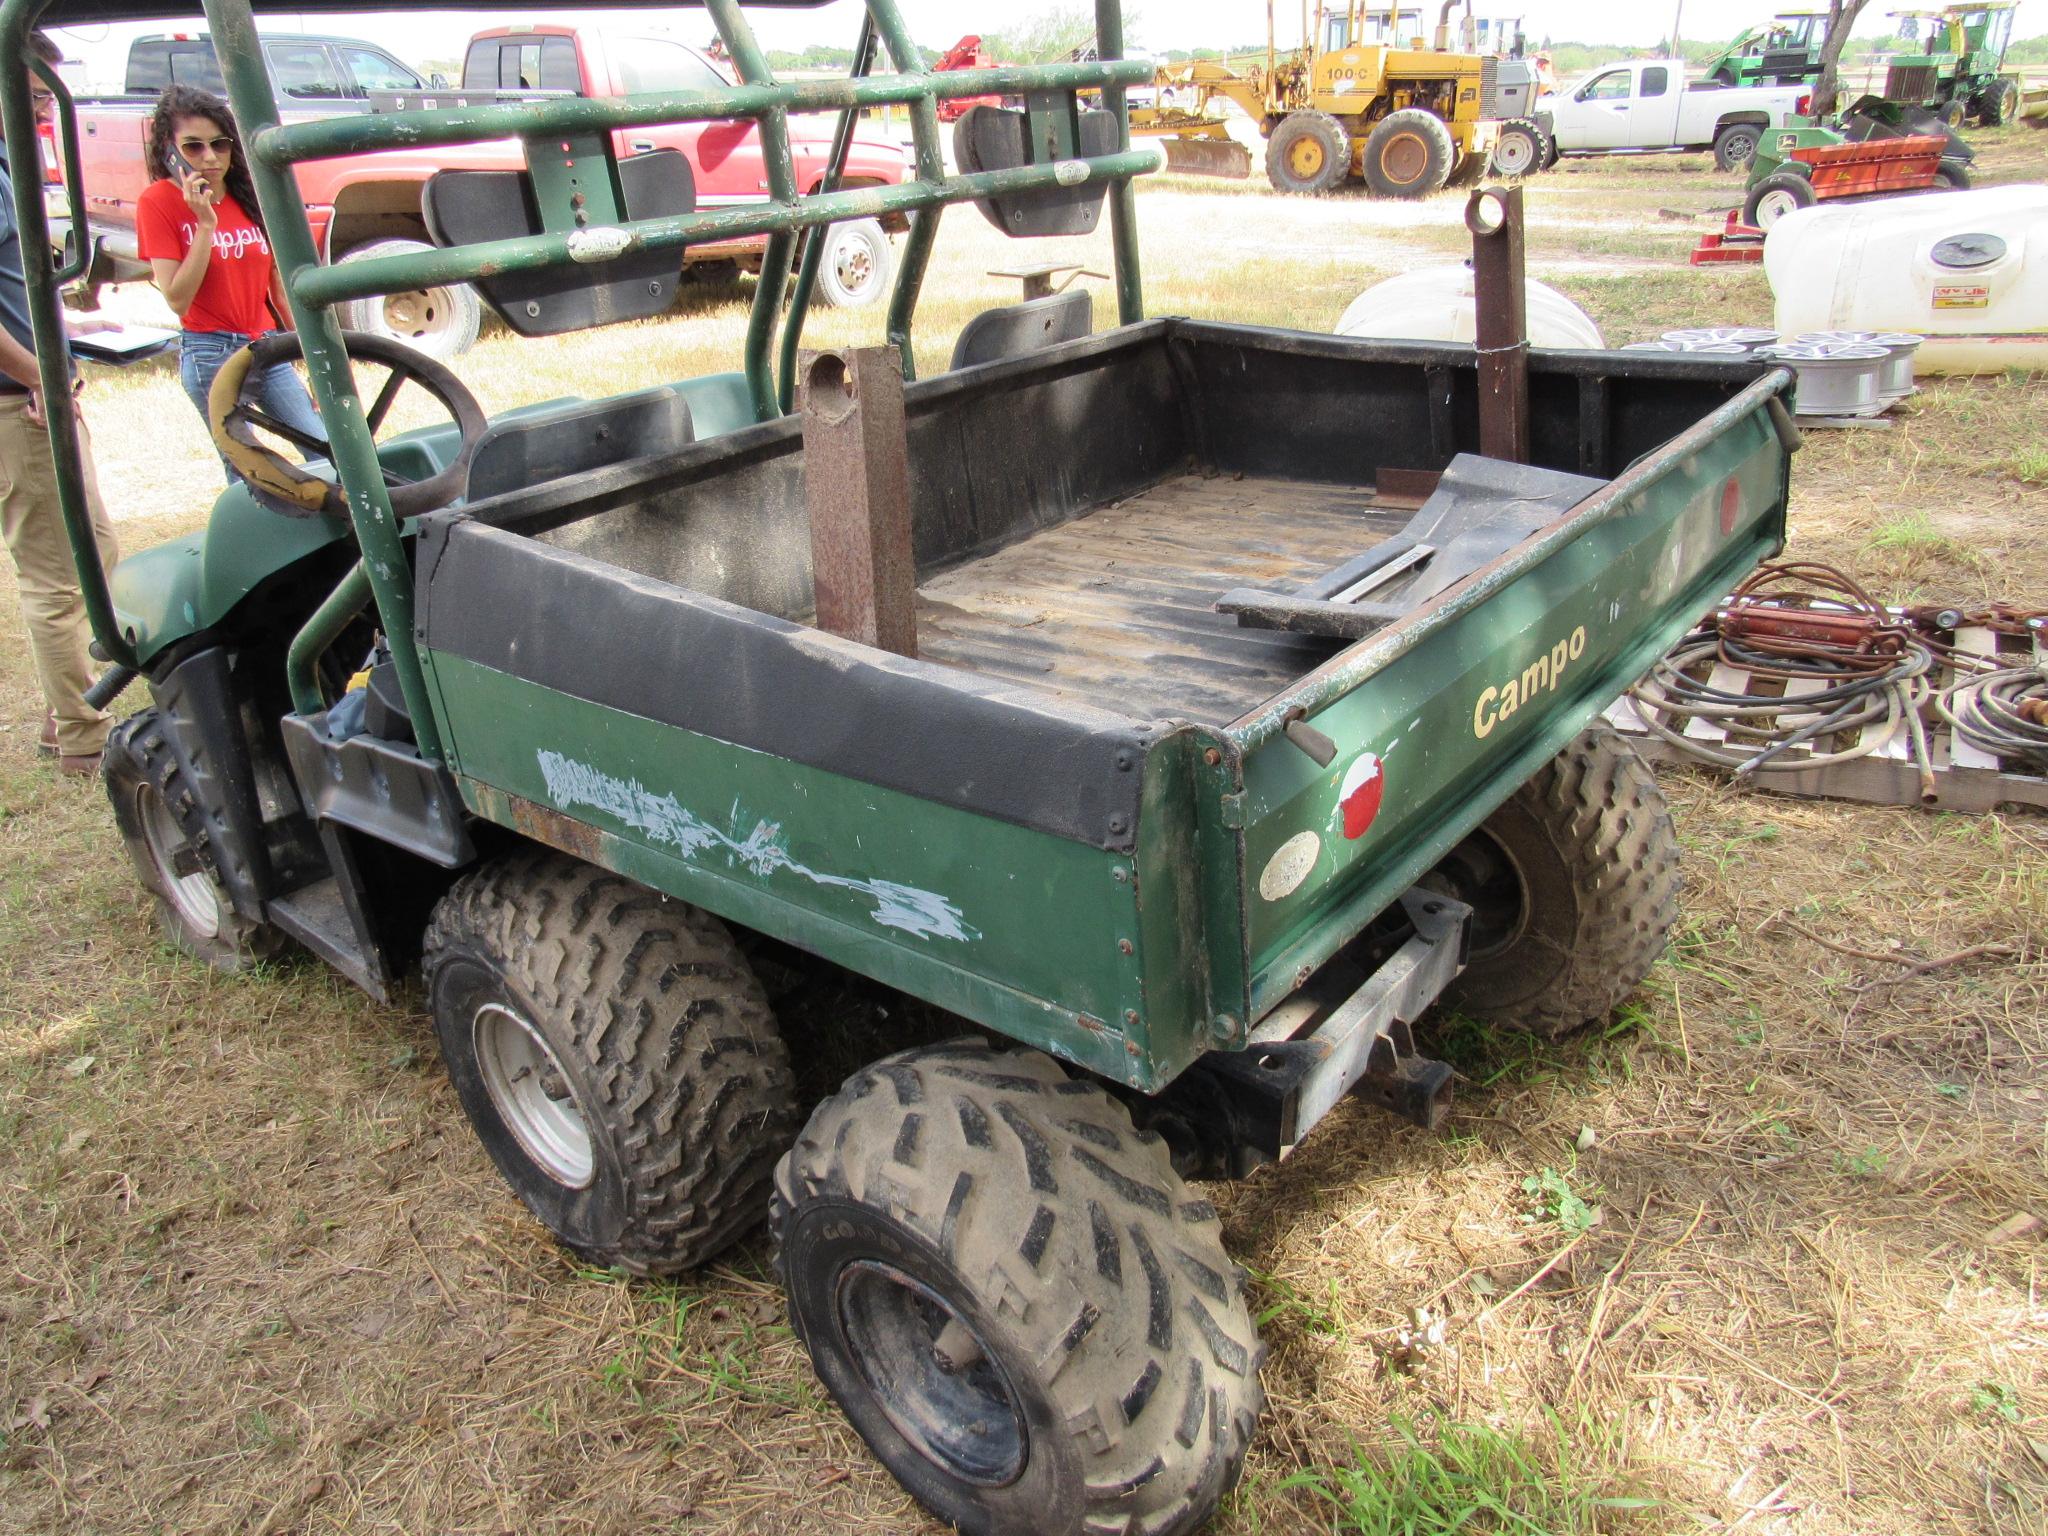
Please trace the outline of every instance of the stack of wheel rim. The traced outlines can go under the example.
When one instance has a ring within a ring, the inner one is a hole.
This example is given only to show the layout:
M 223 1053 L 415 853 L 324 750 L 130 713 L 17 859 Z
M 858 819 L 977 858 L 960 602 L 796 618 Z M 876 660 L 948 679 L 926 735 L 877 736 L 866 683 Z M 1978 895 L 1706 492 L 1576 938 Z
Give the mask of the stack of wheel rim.
M 1859 417 L 1879 414 L 1892 403 L 1879 388 L 1889 349 L 1868 343 L 1801 339 L 1764 349 L 1760 355 L 1792 366 L 1798 379 L 1793 400 L 1796 415 L 1811 417 Z

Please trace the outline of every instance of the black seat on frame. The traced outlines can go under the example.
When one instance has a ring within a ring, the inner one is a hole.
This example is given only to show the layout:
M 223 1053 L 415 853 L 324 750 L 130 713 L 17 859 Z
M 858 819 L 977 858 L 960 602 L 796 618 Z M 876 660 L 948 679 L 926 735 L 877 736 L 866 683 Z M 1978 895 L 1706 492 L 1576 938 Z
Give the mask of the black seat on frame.
M 972 318 L 957 339 L 951 366 L 955 370 L 1030 353 L 1092 334 L 1092 295 L 1077 288 L 1049 296 L 983 312 Z

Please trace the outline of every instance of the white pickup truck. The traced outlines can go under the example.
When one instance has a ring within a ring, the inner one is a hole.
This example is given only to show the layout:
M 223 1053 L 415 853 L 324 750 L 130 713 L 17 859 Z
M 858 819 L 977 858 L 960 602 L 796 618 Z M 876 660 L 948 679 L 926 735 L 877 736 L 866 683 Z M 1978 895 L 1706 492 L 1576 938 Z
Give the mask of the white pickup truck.
M 1687 84 L 1683 60 L 1637 60 L 1600 69 L 1537 101 L 1536 121 L 1548 144 L 1541 147 L 1545 161 L 1564 155 L 1713 150 L 1719 169 L 1730 170 L 1748 166 L 1764 131 L 1783 127 L 1810 104 L 1810 89 L 1805 85 L 1730 87 L 1707 83 Z

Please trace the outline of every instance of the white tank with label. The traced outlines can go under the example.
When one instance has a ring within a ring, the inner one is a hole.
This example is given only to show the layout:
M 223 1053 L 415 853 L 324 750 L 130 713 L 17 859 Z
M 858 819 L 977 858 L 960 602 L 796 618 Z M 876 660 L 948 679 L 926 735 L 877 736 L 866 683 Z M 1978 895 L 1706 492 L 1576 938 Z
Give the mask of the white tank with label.
M 1422 269 L 1390 278 L 1363 292 L 1347 309 L 1335 328 L 1337 335 L 1472 343 L 1476 337 L 1476 303 L 1473 272 L 1468 264 L 1458 263 Z M 1538 348 L 1599 349 L 1605 345 L 1598 327 L 1580 307 L 1553 288 L 1533 280 L 1526 283 L 1529 339 Z
M 1818 206 L 1790 214 L 1773 226 L 1766 239 L 1764 266 L 1776 298 L 1775 326 L 1786 336 L 1829 330 L 1914 333 L 1927 338 L 1913 364 L 1920 374 L 1963 374 L 2048 368 L 2048 186 L 2026 185 Z

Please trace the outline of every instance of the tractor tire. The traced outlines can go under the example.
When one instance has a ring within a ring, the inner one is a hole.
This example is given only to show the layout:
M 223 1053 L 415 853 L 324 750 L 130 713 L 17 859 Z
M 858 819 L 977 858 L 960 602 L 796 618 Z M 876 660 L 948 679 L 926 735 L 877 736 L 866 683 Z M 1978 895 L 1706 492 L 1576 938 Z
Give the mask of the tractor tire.
M 1376 124 L 1367 138 L 1363 155 L 1363 177 L 1375 197 L 1420 199 L 1444 188 L 1456 157 L 1456 148 L 1445 123 L 1428 111 L 1411 108 L 1393 112 Z
M 2018 116 L 2020 101 L 2020 88 L 2016 81 L 2009 79 L 1997 80 L 1979 95 L 1977 102 L 1978 123 L 1984 128 L 1995 128 L 2015 121 Z
M 1478 183 L 1490 167 L 1489 157 L 1469 152 L 1461 152 L 1451 173 L 1445 182 L 1447 187 L 1468 187 Z
M 1939 162 L 1935 174 L 1935 180 L 1928 190 L 1935 192 L 1969 190 L 1973 184 L 1973 178 L 1967 165 L 1959 160 L 1945 158 Z
M 1292 112 L 1276 127 L 1267 143 L 1266 166 L 1269 179 L 1276 191 L 1296 195 L 1323 195 L 1336 189 L 1349 178 L 1352 160 L 1350 139 L 1343 124 L 1329 114 L 1313 111 Z
M 1514 119 L 1503 123 L 1492 153 L 1491 164 L 1493 174 L 1506 179 L 1521 179 L 1537 174 L 1554 162 L 1555 150 L 1549 136 L 1538 122 L 1528 119 Z
M 892 246 L 880 223 L 871 218 L 830 225 L 823 238 L 827 241 L 819 268 L 815 303 L 833 309 L 860 309 L 875 306 L 889 293 L 893 259 Z
M 1960 128 L 1968 116 L 1968 103 L 1962 98 L 1958 97 L 1943 103 L 1937 110 L 1937 116 L 1944 126 L 1952 129 Z
M 1789 170 L 1782 170 L 1767 176 L 1750 189 L 1744 204 L 1743 221 L 1751 227 L 1767 231 L 1788 214 L 1814 205 L 1818 199 L 1807 175 Z
M 765 1216 L 774 1162 L 789 1146 L 798 1123 L 787 1053 L 759 984 L 725 927 L 711 916 L 617 876 L 552 852 L 522 850 L 460 880 L 436 907 L 427 936 L 422 969 L 446 1064 L 465 1111 L 499 1170 L 528 1207 L 562 1242 L 594 1262 L 644 1276 L 702 1265 Z
M 1721 86 L 1725 88 L 1733 88 L 1737 83 L 1737 73 L 1731 66 L 1722 66 L 1709 77 L 1708 83 Z
M 1158 1135 L 1135 1130 L 1125 1105 L 1040 1053 L 967 1039 L 895 1055 L 859 1073 L 819 1107 L 776 1175 L 777 1260 L 796 1333 L 841 1409 L 903 1487 L 942 1521 L 983 1536 L 1076 1536 L 1084 1530 L 1167 1536 L 1199 1528 L 1236 1481 L 1264 1399 L 1258 1373 L 1264 1354 L 1212 1207 L 1182 1184 Z
M 1544 766 L 1424 880 L 1474 907 L 1470 961 L 1444 997 L 1451 1008 L 1499 1027 L 1549 1037 L 1563 1036 L 1606 1016 L 1643 981 L 1664 949 L 1679 912 L 1680 877 L 1677 839 L 1667 804 L 1649 768 L 1611 727 L 1597 723 Z
M 482 299 L 469 284 L 448 284 L 397 294 L 366 297 L 337 306 L 337 320 L 341 327 L 399 341 L 440 362 L 468 352 L 478 338 L 482 317 Z M 419 241 L 396 239 L 377 241 L 356 247 L 340 257 L 338 265 L 377 257 L 420 254 L 435 248 Z
M 1725 126 L 1715 136 L 1713 147 L 1716 168 L 1723 172 L 1746 170 L 1753 161 L 1761 141 L 1762 131 L 1756 124 L 1738 123 Z
M 239 914 L 217 872 L 216 856 L 195 796 L 157 710 L 149 707 L 115 728 L 103 752 L 102 771 L 121 838 L 142 882 L 154 898 L 163 932 L 174 946 L 219 972 L 236 973 L 285 953 L 290 941 L 282 930 Z

